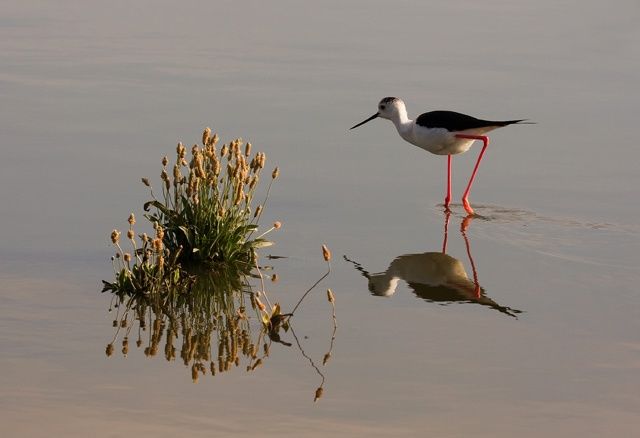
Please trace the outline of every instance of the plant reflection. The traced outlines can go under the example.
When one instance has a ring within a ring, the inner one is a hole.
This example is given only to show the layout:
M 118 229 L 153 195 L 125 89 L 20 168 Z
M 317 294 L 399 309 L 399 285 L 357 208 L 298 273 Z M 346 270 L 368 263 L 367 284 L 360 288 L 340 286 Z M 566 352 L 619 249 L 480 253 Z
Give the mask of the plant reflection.
M 353 263 L 355 267 L 367 279 L 370 292 L 374 295 L 387 297 L 394 294 L 400 280 L 404 280 L 415 294 L 426 301 L 447 304 L 455 302 L 475 303 L 492 308 L 510 316 L 515 317 L 523 311 L 500 305 L 486 295 L 485 289 L 480 286 L 476 265 L 471 253 L 471 246 L 466 232 L 472 221 L 474 216 L 470 215 L 461 221 L 460 232 L 463 238 L 472 272 L 473 278 L 469 278 L 462 262 L 446 253 L 449 234 L 450 211 L 445 211 L 444 233 L 442 250 L 437 252 L 428 252 L 420 254 L 407 254 L 396 257 L 384 272 L 371 274 L 358 263 L 345 256 L 345 260 Z
M 106 347 L 106 356 L 112 356 L 119 342 L 123 356 L 128 355 L 131 337 L 136 336 L 136 347 L 143 350 L 147 357 L 157 356 L 161 350 L 167 361 L 179 360 L 190 369 L 192 380 L 196 382 L 207 373 L 213 376 L 242 366 L 248 372 L 252 372 L 265 363 L 269 356 L 273 342 L 289 347 L 295 344 L 322 379 L 319 387 L 315 390 L 314 401 L 322 395 L 325 377 L 320 369 L 304 350 L 293 330 L 292 321 L 293 312 L 288 314 L 279 314 L 279 304 L 274 304 L 270 319 L 266 318 L 260 298 L 267 300 L 262 273 L 254 274 L 227 268 L 216 272 L 197 272 L 175 287 L 167 287 L 163 293 L 137 293 L 114 291 L 110 311 L 115 310 L 113 325 L 115 332 L 112 340 Z M 333 293 L 328 289 L 327 296 L 333 310 L 333 331 L 328 350 L 324 356 L 323 367 L 331 355 L 337 326 Z M 260 279 L 262 291 L 252 291 L 251 278 Z M 282 339 L 288 331 L 292 338 L 290 343 Z M 307 292 L 314 288 L 319 280 Z

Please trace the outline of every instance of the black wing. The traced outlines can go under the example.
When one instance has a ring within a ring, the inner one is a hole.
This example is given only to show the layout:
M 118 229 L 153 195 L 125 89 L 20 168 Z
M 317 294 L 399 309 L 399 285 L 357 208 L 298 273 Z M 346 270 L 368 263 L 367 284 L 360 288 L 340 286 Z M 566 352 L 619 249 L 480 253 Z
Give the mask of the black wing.
M 454 132 L 493 126 L 500 127 L 505 126 L 523 121 L 525 119 L 504 121 L 492 121 L 484 120 L 460 113 L 451 111 L 431 111 L 420 115 L 416 120 L 417 125 L 429 128 L 444 128 L 451 132 Z

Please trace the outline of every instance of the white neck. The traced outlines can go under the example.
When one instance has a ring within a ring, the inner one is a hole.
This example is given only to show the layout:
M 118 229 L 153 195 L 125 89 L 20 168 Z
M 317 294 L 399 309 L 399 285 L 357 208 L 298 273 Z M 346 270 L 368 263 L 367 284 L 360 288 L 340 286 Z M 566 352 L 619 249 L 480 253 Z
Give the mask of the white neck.
M 410 137 L 412 132 L 413 120 L 409 119 L 406 108 L 403 107 L 399 108 L 397 113 L 390 119 L 394 124 L 400 136 L 406 140 L 410 141 L 408 137 Z

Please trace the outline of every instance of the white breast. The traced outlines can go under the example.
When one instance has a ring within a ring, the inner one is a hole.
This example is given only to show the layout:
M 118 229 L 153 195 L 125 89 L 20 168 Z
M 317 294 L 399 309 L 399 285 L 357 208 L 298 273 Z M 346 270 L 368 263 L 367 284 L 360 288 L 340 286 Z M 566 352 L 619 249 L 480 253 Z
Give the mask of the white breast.
M 411 143 L 434 154 L 441 155 L 453 155 L 465 152 L 470 148 L 474 140 L 456 138 L 455 134 L 443 128 L 426 128 L 413 123 L 413 128 L 411 131 L 411 138 L 404 138 Z

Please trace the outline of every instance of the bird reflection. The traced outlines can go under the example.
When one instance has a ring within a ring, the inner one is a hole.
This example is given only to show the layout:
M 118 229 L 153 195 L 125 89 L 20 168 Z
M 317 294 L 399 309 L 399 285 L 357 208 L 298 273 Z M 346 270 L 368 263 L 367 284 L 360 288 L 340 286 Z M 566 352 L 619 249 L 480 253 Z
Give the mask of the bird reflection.
M 417 296 L 427 301 L 445 304 L 456 302 L 475 303 L 492 308 L 515 318 L 521 311 L 500 305 L 486 295 L 485 290 L 479 284 L 476 266 L 472 255 L 469 241 L 466 231 L 473 219 L 471 215 L 466 217 L 461 223 L 460 229 L 465 245 L 472 271 L 472 278 L 469 278 L 461 261 L 447 254 L 448 230 L 451 215 L 450 211 L 445 211 L 444 237 L 442 251 L 417 254 L 407 254 L 399 256 L 392 261 L 385 272 L 371 274 L 358 263 L 344 256 L 345 260 L 353 263 L 355 267 L 368 281 L 369 290 L 373 295 L 388 297 L 394 294 L 400 280 L 404 280 Z

